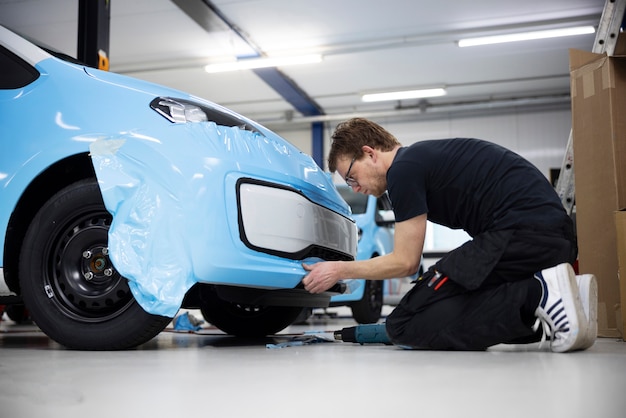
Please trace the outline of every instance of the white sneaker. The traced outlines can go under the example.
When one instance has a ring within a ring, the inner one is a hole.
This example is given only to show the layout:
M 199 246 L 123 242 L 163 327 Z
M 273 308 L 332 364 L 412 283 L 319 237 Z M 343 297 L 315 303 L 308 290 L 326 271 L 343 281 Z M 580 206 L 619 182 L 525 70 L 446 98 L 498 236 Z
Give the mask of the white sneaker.
M 598 295 L 597 280 L 593 274 L 586 274 L 582 275 L 577 275 L 576 279 L 579 291 L 581 303 L 587 320 L 587 331 L 581 344 L 580 349 L 584 350 L 590 347 L 594 344 L 597 337 L 597 331 L 598 327 L 597 320 L 597 305 Z
M 580 298 L 575 274 L 571 265 L 564 263 L 534 274 L 543 287 L 543 294 L 540 303 L 535 312 L 541 325 L 543 326 L 544 338 L 547 332 L 550 336 L 550 347 L 553 352 L 566 352 L 581 349 L 584 344 L 588 326 Z

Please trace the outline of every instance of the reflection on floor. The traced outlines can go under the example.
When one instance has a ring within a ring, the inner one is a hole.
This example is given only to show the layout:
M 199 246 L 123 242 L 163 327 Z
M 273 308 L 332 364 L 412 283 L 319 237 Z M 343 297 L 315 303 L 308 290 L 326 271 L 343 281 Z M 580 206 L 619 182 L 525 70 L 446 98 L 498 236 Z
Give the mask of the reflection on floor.
M 278 335 L 259 339 L 242 339 L 226 335 L 206 323 L 197 333 L 176 331 L 171 327 L 149 342 L 133 350 L 117 352 L 87 352 L 67 350 L 49 339 L 33 325 L 17 325 L 4 318 L 0 325 L 0 416 L 10 418 L 182 417 L 199 415 L 213 417 L 480 417 L 582 417 L 623 418 L 626 414 L 626 343 L 613 339 L 600 339 L 586 352 L 555 354 L 535 344 L 527 346 L 496 346 L 485 352 L 408 351 L 394 346 L 327 342 L 274 349 L 268 348 L 304 333 L 322 334 L 355 324 L 346 310 L 319 312 L 302 324 L 289 327 Z

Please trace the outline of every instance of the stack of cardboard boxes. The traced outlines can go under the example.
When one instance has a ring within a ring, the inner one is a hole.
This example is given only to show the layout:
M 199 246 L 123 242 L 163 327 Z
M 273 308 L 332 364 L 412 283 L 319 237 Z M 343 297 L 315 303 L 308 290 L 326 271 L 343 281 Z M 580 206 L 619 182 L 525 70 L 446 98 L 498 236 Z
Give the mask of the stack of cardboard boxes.
M 612 57 L 578 50 L 570 50 L 570 62 L 574 164 L 576 199 L 576 221 L 579 249 L 579 273 L 592 273 L 596 275 L 599 287 L 598 304 L 599 337 L 615 337 L 625 339 L 626 307 L 626 53 L 621 38 Z

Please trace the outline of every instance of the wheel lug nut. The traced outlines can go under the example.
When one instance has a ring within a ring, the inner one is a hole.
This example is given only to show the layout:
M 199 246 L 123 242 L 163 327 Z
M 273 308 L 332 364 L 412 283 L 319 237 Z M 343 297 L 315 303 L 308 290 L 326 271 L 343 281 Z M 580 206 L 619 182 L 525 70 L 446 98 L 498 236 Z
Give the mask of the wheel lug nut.
M 103 272 L 105 276 L 112 276 L 113 274 L 113 270 L 112 268 L 108 268 L 103 271 Z
M 87 250 L 82 253 L 83 258 L 88 259 L 90 259 L 92 256 L 92 252 L 88 250 Z
M 84 278 L 88 281 L 92 280 L 93 276 L 93 273 L 90 271 L 87 272 L 83 274 Z
M 109 252 L 108 248 L 103 248 L 102 250 L 102 254 L 106 256 L 107 256 Z

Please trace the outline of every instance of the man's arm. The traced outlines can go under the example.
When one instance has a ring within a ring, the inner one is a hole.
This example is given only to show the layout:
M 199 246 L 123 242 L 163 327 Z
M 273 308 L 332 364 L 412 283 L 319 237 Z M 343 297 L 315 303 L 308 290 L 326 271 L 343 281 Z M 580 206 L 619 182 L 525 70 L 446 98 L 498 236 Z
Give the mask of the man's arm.
M 394 249 L 391 253 L 366 260 L 352 261 L 337 261 L 321 262 L 310 265 L 303 264 L 304 269 L 310 271 L 303 280 L 306 289 L 312 293 L 320 293 L 330 288 L 341 279 L 352 279 L 359 278 L 375 280 L 408 276 L 417 272 L 420 264 L 425 236 L 427 215 L 425 214 L 395 224 Z

